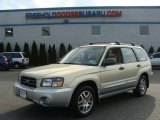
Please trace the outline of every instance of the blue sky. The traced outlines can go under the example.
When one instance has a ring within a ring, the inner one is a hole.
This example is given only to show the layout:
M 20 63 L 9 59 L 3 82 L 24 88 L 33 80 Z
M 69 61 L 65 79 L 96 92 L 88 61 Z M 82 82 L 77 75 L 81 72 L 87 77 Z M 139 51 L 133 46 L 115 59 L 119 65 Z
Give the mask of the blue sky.
M 160 6 L 160 0 L 0 0 L 0 10 L 13 9 L 18 9 L 35 8 L 39 8 L 56 7 L 69 7 L 86 6 Z

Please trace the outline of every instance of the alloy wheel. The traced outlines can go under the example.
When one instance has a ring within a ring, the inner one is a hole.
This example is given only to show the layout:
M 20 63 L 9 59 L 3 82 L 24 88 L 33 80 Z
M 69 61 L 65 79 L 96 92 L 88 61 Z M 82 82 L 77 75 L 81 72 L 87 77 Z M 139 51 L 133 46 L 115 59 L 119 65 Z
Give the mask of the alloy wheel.
M 93 95 L 90 91 L 86 90 L 87 91 L 83 91 L 80 95 L 78 99 L 78 107 L 79 111 L 80 111 L 84 114 L 88 112 L 92 109 L 94 100 L 93 99 Z

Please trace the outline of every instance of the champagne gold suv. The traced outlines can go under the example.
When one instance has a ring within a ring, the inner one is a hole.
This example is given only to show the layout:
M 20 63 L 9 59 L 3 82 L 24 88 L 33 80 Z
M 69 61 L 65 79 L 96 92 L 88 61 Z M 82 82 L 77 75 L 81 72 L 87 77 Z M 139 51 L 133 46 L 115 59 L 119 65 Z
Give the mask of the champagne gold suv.
M 65 56 L 58 64 L 54 64 L 38 67 L 37 67 L 22 71 L 19 76 L 18 82 L 15 83 L 14 88 L 15 95 L 27 100 L 35 102 L 43 106 L 64 107 L 71 107 L 74 112 L 81 116 L 85 116 L 91 113 L 101 98 L 113 95 L 132 90 L 135 95 L 140 97 L 144 96 L 149 86 L 150 76 L 152 75 L 151 64 L 149 59 L 145 51 L 139 46 L 132 44 L 125 44 L 117 42 L 115 43 L 100 43 L 78 47 L 74 49 Z

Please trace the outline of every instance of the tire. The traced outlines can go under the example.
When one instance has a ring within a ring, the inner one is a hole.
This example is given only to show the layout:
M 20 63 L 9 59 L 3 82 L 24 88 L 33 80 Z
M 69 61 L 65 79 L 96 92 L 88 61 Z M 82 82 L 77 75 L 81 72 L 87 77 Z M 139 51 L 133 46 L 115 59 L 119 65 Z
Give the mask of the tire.
M 77 89 L 74 93 L 72 98 L 70 106 L 73 112 L 77 115 L 81 117 L 84 117 L 92 113 L 95 108 L 96 104 L 96 96 L 95 92 L 92 87 L 88 86 L 82 86 L 82 87 Z
M 14 63 L 14 67 L 15 69 L 19 69 L 20 68 L 20 64 L 18 63 Z
M 137 85 L 136 89 L 133 90 L 133 92 L 136 96 L 141 97 L 145 95 L 147 90 L 147 77 L 145 76 L 141 76 Z

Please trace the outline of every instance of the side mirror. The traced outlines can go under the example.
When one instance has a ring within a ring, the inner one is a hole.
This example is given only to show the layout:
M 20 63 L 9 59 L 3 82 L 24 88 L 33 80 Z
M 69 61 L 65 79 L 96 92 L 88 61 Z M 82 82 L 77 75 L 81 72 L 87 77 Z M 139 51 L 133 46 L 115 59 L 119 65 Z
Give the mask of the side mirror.
M 103 67 L 116 64 L 116 59 L 114 58 L 106 58 L 108 59 L 104 59 L 102 66 L 105 66 Z

